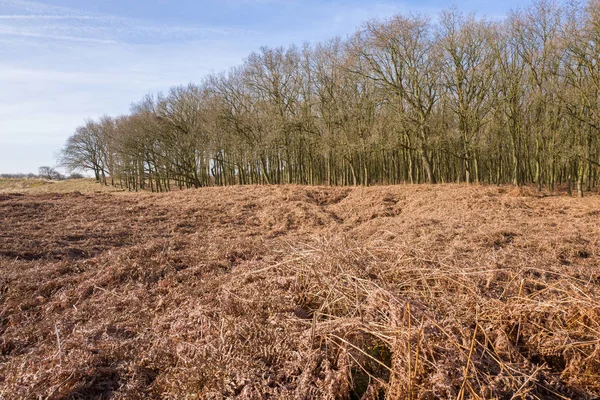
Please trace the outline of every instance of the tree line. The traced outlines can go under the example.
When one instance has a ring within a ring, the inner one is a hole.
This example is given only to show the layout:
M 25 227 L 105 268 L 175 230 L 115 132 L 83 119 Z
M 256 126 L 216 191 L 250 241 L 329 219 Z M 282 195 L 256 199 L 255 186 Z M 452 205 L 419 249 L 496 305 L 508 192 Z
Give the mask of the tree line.
M 56 180 L 67 180 L 82 179 L 86 177 L 80 173 L 76 172 L 72 172 L 68 175 L 64 175 L 58 171 L 54 168 L 49 166 L 42 166 L 38 168 L 38 174 L 30 173 L 0 173 L 0 179 L 33 179 Z
M 531 184 L 553 190 L 559 185 L 582 194 L 598 187 L 600 176 L 600 0 L 564 5 L 550 1 L 538 1 L 524 9 L 512 12 L 499 22 L 463 13 L 454 8 L 441 12 L 435 22 L 423 15 L 403 15 L 368 22 L 348 38 L 285 48 L 263 48 L 249 55 L 242 64 L 226 72 L 207 76 L 200 83 L 170 88 L 169 93 L 149 95 L 133 105 L 129 115 L 88 120 L 67 141 L 60 155 L 61 164 L 71 170 L 91 170 L 98 181 L 119 185 L 134 190 L 170 191 L 174 186 L 184 188 L 213 185 L 262 184 L 355 185 L 446 182 Z

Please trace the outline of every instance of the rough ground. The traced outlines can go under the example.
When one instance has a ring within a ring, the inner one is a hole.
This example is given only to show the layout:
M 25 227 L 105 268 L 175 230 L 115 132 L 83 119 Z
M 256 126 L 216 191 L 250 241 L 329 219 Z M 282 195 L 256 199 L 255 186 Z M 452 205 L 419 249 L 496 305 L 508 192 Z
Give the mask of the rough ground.
M 324 188 L 291 186 L 210 188 L 166 194 L 0 194 L 0 399 L 90 399 L 353 398 L 594 399 L 600 397 L 600 195 L 580 199 L 501 187 L 443 185 L 358 188 Z

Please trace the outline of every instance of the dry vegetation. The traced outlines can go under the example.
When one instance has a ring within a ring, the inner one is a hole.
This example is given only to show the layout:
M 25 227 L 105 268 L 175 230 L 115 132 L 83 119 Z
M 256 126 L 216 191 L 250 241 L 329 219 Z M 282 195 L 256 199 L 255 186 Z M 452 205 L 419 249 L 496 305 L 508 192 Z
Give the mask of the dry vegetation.
M 13 399 L 163 398 L 168 399 L 352 398 L 594 399 L 600 396 L 600 202 L 598 194 L 579 199 L 501 187 L 444 185 L 358 188 L 298 187 L 294 186 L 210 188 L 166 194 L 0 194 L 0 398 Z
M 0 194 L 13 193 L 70 193 L 74 192 L 87 193 L 108 192 L 123 191 L 116 187 L 104 185 L 96 183 L 94 179 L 74 179 L 57 181 L 55 180 L 33 179 L 18 179 L 8 178 L 6 179 L 0 178 Z

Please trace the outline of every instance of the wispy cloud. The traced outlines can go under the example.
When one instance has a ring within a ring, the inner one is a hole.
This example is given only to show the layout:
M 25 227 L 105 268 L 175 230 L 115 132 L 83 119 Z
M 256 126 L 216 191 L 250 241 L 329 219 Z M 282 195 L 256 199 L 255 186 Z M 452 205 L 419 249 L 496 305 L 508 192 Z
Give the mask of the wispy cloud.
M 79 10 L 63 7 L 50 6 L 37 2 L 17 0 L 0 0 L 0 36 L 43 38 L 50 40 L 79 41 L 94 43 L 102 43 L 186 40 L 197 40 L 221 37 L 233 37 L 257 33 L 252 31 L 206 26 L 194 26 L 159 24 L 155 23 L 151 24 L 131 18 L 119 17 L 108 15 L 85 13 Z
M 0 15 L 0 20 L 102 20 L 107 17 L 102 17 L 87 15 L 52 15 L 30 14 L 8 14 L 4 15 Z
M 75 10 L 70 8 L 50 5 L 45 4 L 38 2 L 23 0 L 0 0 L 0 13 L 5 14 L 16 13 L 20 14 L 23 13 L 27 13 L 45 15 L 75 15 L 79 13 Z
M 32 31 L 26 28 L 17 28 L 8 26 L 0 26 L 0 36 L 13 36 L 38 39 L 42 39 L 45 41 L 51 40 L 58 41 L 72 41 L 76 42 L 99 43 L 104 44 L 117 43 L 117 40 L 107 39 L 102 39 L 90 37 L 66 35 L 48 33 L 41 31 Z

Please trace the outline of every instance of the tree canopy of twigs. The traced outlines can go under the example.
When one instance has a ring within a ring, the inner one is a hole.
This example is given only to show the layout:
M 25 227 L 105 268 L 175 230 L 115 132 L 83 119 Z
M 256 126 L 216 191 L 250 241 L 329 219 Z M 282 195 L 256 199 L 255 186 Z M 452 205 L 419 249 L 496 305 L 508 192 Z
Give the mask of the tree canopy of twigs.
M 565 5 L 543 0 L 512 13 L 500 22 L 465 14 L 454 8 L 443 11 L 435 21 L 423 15 L 397 15 L 385 20 L 369 21 L 348 38 L 289 48 L 263 48 L 249 55 L 242 64 L 224 73 L 207 76 L 201 83 L 175 87 L 165 93 L 150 95 L 132 106 L 130 115 L 86 121 L 68 140 L 61 153 L 61 164 L 72 170 L 91 170 L 98 181 L 122 185 L 131 190 L 171 191 L 172 185 L 187 187 L 241 184 L 292 184 L 356 185 L 437 182 L 532 184 L 552 190 L 560 184 L 581 194 L 597 187 L 600 180 L 600 0 Z

